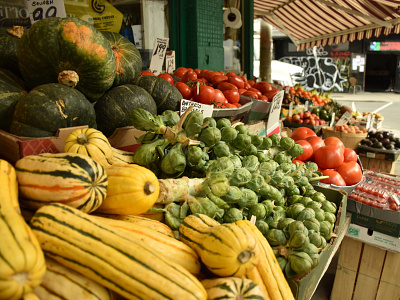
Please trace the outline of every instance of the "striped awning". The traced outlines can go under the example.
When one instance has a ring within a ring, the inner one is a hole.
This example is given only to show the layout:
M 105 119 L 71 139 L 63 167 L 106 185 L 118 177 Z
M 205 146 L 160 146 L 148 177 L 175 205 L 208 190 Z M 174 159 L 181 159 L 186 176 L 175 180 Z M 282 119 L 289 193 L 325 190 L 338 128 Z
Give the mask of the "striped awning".
M 275 28 L 288 36 L 297 47 L 298 51 L 310 48 L 314 46 L 337 44 L 357 40 L 367 39 L 393 33 L 400 34 L 400 0 L 351 0 L 347 1 L 337 0 L 254 0 L 254 15 L 260 17 Z

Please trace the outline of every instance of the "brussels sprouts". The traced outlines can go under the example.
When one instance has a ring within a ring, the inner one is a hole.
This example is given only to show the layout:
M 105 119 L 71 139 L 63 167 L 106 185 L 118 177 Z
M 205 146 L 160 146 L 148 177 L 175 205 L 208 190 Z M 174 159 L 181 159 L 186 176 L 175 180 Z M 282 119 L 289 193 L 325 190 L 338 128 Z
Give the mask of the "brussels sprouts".
M 288 202 L 290 205 L 295 203 L 299 203 L 297 202 L 301 203 L 301 199 L 304 197 L 300 195 L 294 195 L 290 197 L 289 196 Z
M 227 127 L 231 127 L 231 125 L 232 125 L 230 120 L 226 118 L 223 118 L 219 119 L 216 123 L 216 127 L 221 130 L 222 128 Z
M 252 145 L 253 145 L 258 148 L 262 143 L 263 141 L 263 137 L 259 135 L 252 135 L 251 137 L 251 141 Z
M 305 191 L 306 190 L 304 194 L 302 195 L 304 196 L 311 197 L 315 192 L 316 194 L 316 192 L 313 186 L 311 186 L 313 185 L 309 183 L 305 186 L 304 187 Z
M 280 135 L 276 134 L 273 134 L 268 137 L 271 139 L 272 143 L 272 147 L 276 147 L 280 145 L 280 141 L 281 139 Z
M 211 127 L 207 127 L 202 129 L 199 135 L 198 140 L 204 143 L 206 145 L 204 146 L 210 147 L 215 144 L 221 140 L 221 133 L 219 129 L 217 128 Z
M 285 151 L 281 151 L 277 153 L 274 157 L 274 161 L 276 161 L 279 165 L 285 162 L 290 162 L 291 160 L 289 156 L 287 155 Z
M 177 112 L 176 112 L 172 110 L 165 110 L 161 115 L 161 119 L 163 123 L 167 126 L 172 127 L 177 124 L 180 118 Z
M 325 248 L 327 243 L 324 237 L 319 234 L 321 233 L 317 232 L 314 232 L 309 235 L 309 237 L 310 243 L 315 245 L 318 248 Z
M 163 122 L 161 117 L 159 116 L 154 116 L 148 111 L 142 108 L 135 108 L 130 112 L 129 117 L 132 126 L 139 130 L 146 131 L 151 131 L 157 133 L 161 133 L 161 128 L 165 128 L 165 124 Z
M 270 155 L 266 153 L 263 152 L 265 151 L 260 151 L 259 149 L 255 155 L 257 156 L 257 157 L 260 163 L 270 161 L 271 159 Z
M 293 158 L 300 156 L 304 151 L 303 147 L 299 144 L 295 144 L 293 147 L 288 150 L 288 154 Z
M 314 230 L 315 232 L 319 232 L 320 228 L 320 222 L 315 218 L 310 218 L 303 221 L 303 222 L 305 226 L 308 230 Z
M 210 117 L 207 117 L 203 119 L 203 125 L 204 129 L 206 127 L 217 127 L 216 124 L 216 120 L 214 118 Z M 206 126 L 205 124 L 208 122 L 208 123 Z
M 309 183 L 309 181 L 307 177 L 303 176 L 299 177 L 301 178 L 296 179 L 296 185 L 299 187 L 307 186 Z
M 256 147 L 254 145 L 250 144 L 247 148 L 243 149 L 240 153 L 240 155 L 244 156 L 248 156 L 253 155 L 251 156 L 256 156 L 258 151 Z M 258 158 L 257 159 L 258 161 Z
M 287 259 L 282 256 L 278 256 L 280 257 L 277 257 L 277 260 L 280 267 L 282 271 L 284 271 L 287 263 L 288 262 Z
M 178 230 L 184 218 L 180 217 L 180 214 L 181 206 L 173 202 L 169 204 L 168 204 L 164 207 L 165 211 L 165 222 L 170 228 L 174 230 Z
M 321 236 L 323 236 L 327 242 L 331 239 L 333 232 L 333 226 L 330 222 L 326 221 L 322 221 L 321 223 L 320 221 L 320 232 Z
M 208 184 L 213 194 L 219 197 L 226 195 L 229 190 L 230 186 L 229 184 L 229 180 L 224 173 L 212 173 L 207 179 Z
M 276 201 L 280 201 L 283 197 L 279 190 L 276 188 L 268 184 L 264 184 L 262 188 L 257 193 L 265 199 L 267 199 Z
M 266 221 L 270 229 L 277 229 L 277 227 L 279 220 L 278 218 L 274 218 L 276 217 L 272 215 L 270 216 L 266 219 Z
M 221 142 L 217 142 L 212 148 L 212 151 L 215 157 L 217 158 L 219 157 L 230 156 L 231 154 L 229 146 L 224 142 L 223 141 L 219 141 Z
M 265 221 L 261 220 L 257 220 L 255 224 L 256 226 L 259 230 L 264 236 L 266 235 L 269 229 L 269 227 L 267 223 Z
M 298 215 L 296 219 L 300 221 L 304 221 L 311 218 L 315 218 L 315 211 L 313 209 L 309 208 L 305 208 L 305 209 L 301 211 Z
M 307 206 L 310 202 L 314 202 L 313 201 L 310 197 L 305 197 L 305 196 L 300 200 L 300 204 L 301 202 L 306 208 Z
M 327 200 L 323 201 L 322 200 L 322 204 L 321 208 L 326 212 L 336 213 L 337 207 L 335 203 Z
M 282 197 L 280 197 L 276 199 L 275 200 L 275 205 L 279 207 L 282 207 L 286 205 L 286 199 L 283 195 Z M 282 196 L 282 193 L 281 194 Z
M 305 206 L 303 204 L 299 203 L 294 203 L 289 206 L 287 210 L 287 215 L 292 218 L 295 219 L 297 219 L 298 215 L 305 209 Z
M 190 197 L 188 201 L 189 206 L 192 213 L 195 214 L 203 214 L 208 216 L 213 219 L 216 215 L 217 210 L 217 206 L 211 200 L 206 197 Z
M 288 262 L 290 262 L 290 265 L 293 271 L 299 275 L 304 275 L 310 271 L 313 265 L 313 261 L 307 253 L 303 252 L 295 251 L 291 251 L 288 258 Z
M 326 200 L 326 196 L 323 193 L 319 192 L 314 192 L 316 193 L 312 194 L 311 198 L 313 201 L 322 202 L 325 200 Z
M 237 136 L 231 143 L 236 149 L 241 150 L 242 150 L 250 146 L 251 142 L 251 138 L 249 135 L 240 133 Z
M 271 175 L 270 180 L 268 183 L 273 185 L 277 185 L 277 184 L 281 183 L 285 175 L 283 171 L 279 170 L 276 171 Z
M 241 207 L 249 208 L 257 204 L 258 203 L 258 199 L 257 194 L 253 191 L 249 189 L 244 188 L 240 191 L 242 191 L 242 198 L 239 200 L 238 205 Z
M 254 191 L 256 191 L 260 189 L 265 183 L 264 177 L 261 175 L 257 173 L 253 173 L 252 176 L 251 180 L 245 185 L 245 187 Z
M 240 134 L 244 134 L 249 135 L 249 131 L 247 126 L 243 124 L 238 124 L 240 125 L 235 126 L 235 128 L 238 132 Z
M 335 224 L 336 220 L 336 218 L 335 214 L 334 214 L 330 212 L 324 212 L 325 218 L 324 220 L 328 221 L 332 224 Z
M 169 144 L 169 140 L 164 138 L 160 138 L 150 143 L 141 144 L 136 150 L 133 155 L 134 160 L 136 164 L 147 167 L 156 162 L 160 158 L 160 154 L 158 150 L 156 149 L 161 149 L 162 153 L 163 152 L 165 147 Z
M 244 186 L 251 180 L 252 176 L 251 172 L 247 169 L 243 167 L 242 167 L 234 170 L 231 176 L 230 181 L 230 185 L 232 185 L 240 187 Z
M 299 188 L 296 186 L 294 186 L 294 188 L 290 190 L 287 190 L 287 196 L 300 195 L 300 193 L 301 193 Z
M 286 212 L 286 211 L 285 207 L 279 206 L 275 206 L 273 209 L 273 217 L 278 221 L 287 217 Z
M 240 210 L 236 208 L 229 208 L 229 209 L 225 211 L 223 218 L 224 223 L 233 223 L 240 220 L 243 220 L 243 216 L 241 210 Z
M 285 267 L 285 271 L 284 272 L 286 277 L 288 278 L 292 278 L 298 275 L 297 274 L 291 267 L 291 264 L 289 260 L 288 261 Z
M 194 166 L 198 164 L 199 164 L 203 157 L 203 150 L 198 146 L 188 146 L 186 149 L 186 156 L 187 162 L 189 166 Z
M 307 228 L 304 226 L 303 222 L 299 221 L 295 220 L 297 221 L 291 222 L 288 226 L 288 230 L 289 236 L 292 236 L 295 231 L 305 232 L 307 230 L 307 234 L 308 232 Z
M 202 129 L 202 127 L 204 120 L 203 114 L 200 111 L 192 110 L 187 116 L 185 120 L 184 121 L 182 126 L 186 133 L 188 137 L 191 137 L 199 133 Z
M 289 247 L 294 249 L 297 250 L 301 250 L 307 247 L 309 244 L 310 243 L 309 238 L 304 232 L 300 231 L 295 231 L 291 236 L 290 234 L 289 243 Z
M 287 227 L 288 227 L 289 224 L 295 221 L 295 220 L 289 217 L 287 218 L 286 218 L 279 220 L 277 227 L 278 229 L 283 230 Z
M 313 263 L 311 267 L 313 269 L 319 264 L 320 254 L 316 253 L 318 254 L 309 254 L 310 258 L 312 259 Z
M 317 172 L 318 170 L 318 165 L 314 162 L 306 162 L 305 165 L 306 169 L 312 172 L 313 173 Z
M 286 173 L 290 173 L 294 171 L 296 169 L 296 165 L 294 163 L 290 162 L 285 162 L 280 165 L 278 169 L 282 171 L 282 172 L 286 174 Z
M 162 172 L 163 172 L 168 175 L 179 174 L 183 172 L 185 170 L 186 166 L 186 158 L 183 151 L 183 146 L 181 143 L 177 143 L 172 146 L 172 147 L 163 158 L 162 158 L 160 167 L 161 167 Z
M 267 150 L 271 148 L 272 146 L 272 140 L 268 137 L 263 137 L 263 139 L 262 143 L 258 148 L 258 149 L 263 150 Z
M 293 178 L 291 176 L 285 175 L 282 180 L 280 184 L 279 185 L 286 189 L 285 190 L 289 191 L 294 189 L 295 188 L 296 188 Z
M 259 165 L 258 170 L 261 175 L 266 179 L 266 178 L 274 173 L 276 169 L 276 163 L 275 165 L 272 161 L 269 161 L 265 162 L 261 162 Z
M 207 177 L 208 177 L 215 173 L 223 173 L 228 177 L 229 177 L 233 174 L 234 170 L 234 165 L 232 161 L 229 157 L 221 157 L 211 162 L 207 169 Z
M 256 218 L 256 220 L 261 220 L 265 218 L 266 212 L 266 208 L 263 204 L 259 203 L 258 203 L 253 206 L 249 208 L 249 215 L 250 217 L 254 215 Z
M 269 200 L 265 200 L 261 202 L 265 207 L 266 208 L 266 212 L 265 217 L 268 217 L 272 214 L 274 206 L 274 201 Z
M 237 137 L 237 133 L 238 134 L 236 129 L 232 127 L 223 127 L 221 130 L 221 140 L 225 142 L 231 142 Z
M 268 231 L 266 235 L 266 238 L 271 246 L 274 247 L 274 246 L 285 245 L 287 241 L 286 238 L 286 237 L 282 230 L 277 229 L 273 228 Z
M 293 146 L 294 148 L 295 142 L 292 138 L 288 137 L 284 137 L 280 139 L 280 145 L 279 143 L 280 148 L 284 150 L 288 150 L 292 148 Z
M 320 209 L 322 204 L 319 202 L 313 201 L 313 200 L 311 201 L 306 204 L 306 207 L 311 208 L 315 210 Z
M 315 213 L 315 218 L 320 222 L 324 221 L 325 219 L 325 212 L 320 208 L 318 209 L 314 209 Z
M 221 197 L 225 202 L 230 203 L 237 203 L 242 197 L 242 192 L 239 187 L 235 186 L 230 186 L 228 191 L 225 195 Z
M 241 168 L 242 166 L 242 162 L 239 156 L 237 155 L 233 155 L 229 157 L 232 162 L 233 162 L 234 168 L 234 169 Z

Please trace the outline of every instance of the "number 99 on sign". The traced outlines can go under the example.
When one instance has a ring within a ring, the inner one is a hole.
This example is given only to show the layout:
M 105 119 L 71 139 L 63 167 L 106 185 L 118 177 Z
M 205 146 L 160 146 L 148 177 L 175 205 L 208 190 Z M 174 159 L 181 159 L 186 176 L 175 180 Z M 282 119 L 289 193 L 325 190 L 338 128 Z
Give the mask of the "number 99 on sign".
M 32 14 L 33 20 L 36 21 L 42 20 L 43 18 L 56 17 L 57 15 L 57 9 L 55 6 L 51 6 L 47 8 L 45 12 L 44 11 L 42 7 L 39 7 L 34 10 Z

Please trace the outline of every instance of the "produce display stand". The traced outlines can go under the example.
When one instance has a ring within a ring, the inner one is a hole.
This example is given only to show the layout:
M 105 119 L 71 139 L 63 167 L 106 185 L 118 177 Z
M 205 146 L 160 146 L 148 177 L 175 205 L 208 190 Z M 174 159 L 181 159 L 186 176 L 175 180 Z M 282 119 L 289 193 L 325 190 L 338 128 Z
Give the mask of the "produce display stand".
M 379 172 L 388 173 L 394 174 L 395 164 L 400 154 L 400 150 L 385 150 L 374 148 L 359 144 L 358 147 L 358 152 L 361 161 L 365 169 Z
M 340 251 L 339 257 L 331 298 L 344 300 L 351 299 L 374 299 L 379 300 L 400 299 L 400 253 L 396 253 L 370 245 L 346 236 L 343 240 Z
M 359 144 L 362 140 L 366 138 L 368 133 L 347 133 L 343 132 L 335 131 L 328 127 L 324 127 L 323 129 L 322 127 L 322 138 L 325 139 L 332 136 L 339 138 L 343 143 L 346 148 L 349 148 L 355 150 L 357 149 Z

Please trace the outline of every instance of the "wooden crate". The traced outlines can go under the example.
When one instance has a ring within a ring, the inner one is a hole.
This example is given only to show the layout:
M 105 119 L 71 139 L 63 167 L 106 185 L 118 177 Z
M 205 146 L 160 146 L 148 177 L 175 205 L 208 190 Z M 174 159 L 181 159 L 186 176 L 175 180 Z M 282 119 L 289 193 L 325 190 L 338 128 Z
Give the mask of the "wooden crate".
M 382 173 L 387 173 L 394 174 L 396 161 L 390 161 L 382 159 L 372 158 L 367 158 L 369 157 L 359 155 L 360 160 L 364 169 L 370 170 Z
M 365 300 L 396 300 L 400 299 L 400 253 L 396 253 L 384 250 L 351 238 L 345 237 L 342 242 L 337 267 L 335 278 L 330 300 L 356 300 L 360 299 Z

